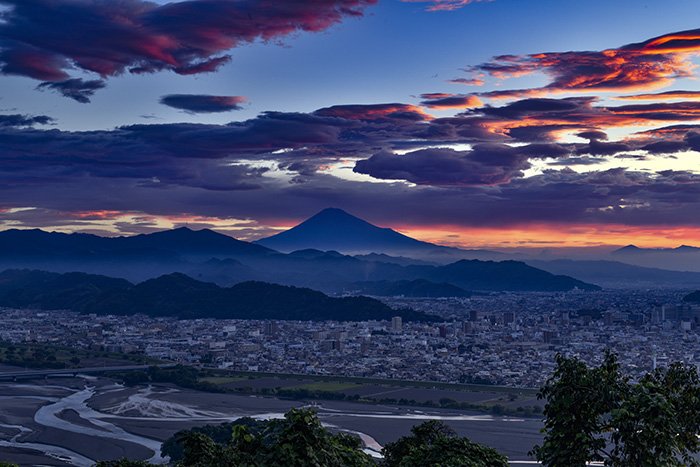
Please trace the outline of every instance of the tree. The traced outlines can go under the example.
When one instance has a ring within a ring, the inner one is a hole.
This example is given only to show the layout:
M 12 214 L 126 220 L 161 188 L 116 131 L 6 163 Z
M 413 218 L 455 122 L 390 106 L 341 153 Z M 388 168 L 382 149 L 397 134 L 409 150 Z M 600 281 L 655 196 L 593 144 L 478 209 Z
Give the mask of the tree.
M 469 439 L 457 436 L 453 430 L 442 422 L 432 420 L 412 428 L 412 435 L 400 438 L 397 442 L 387 444 L 383 450 L 385 467 L 421 467 L 425 466 L 456 467 L 507 467 L 508 463 L 506 458 L 493 449 L 471 442 Z
M 700 443 L 696 435 L 700 432 L 700 382 L 696 368 L 678 363 L 666 369 L 658 369 L 635 383 L 621 373 L 616 355 L 607 352 L 600 367 L 591 368 L 578 358 L 567 358 L 558 354 L 556 368 L 537 396 L 547 401 L 544 411 L 545 421 L 543 444 L 533 449 L 532 454 L 546 466 L 559 466 L 584 467 L 588 461 L 602 461 L 608 466 L 696 466 L 700 465 L 691 455 L 700 451 Z
M 306 409 L 291 409 L 283 419 L 266 421 L 262 426 L 252 425 L 238 425 L 231 427 L 230 441 L 225 444 L 218 443 L 202 432 L 189 431 L 180 433 L 177 440 L 183 449 L 183 459 L 177 464 L 182 467 L 221 467 L 234 465 L 238 467 L 271 467 L 275 466 L 296 467 L 314 466 L 319 467 L 375 467 L 372 458 L 361 450 L 361 441 L 356 437 L 342 433 L 334 434 L 323 427 L 314 411 Z

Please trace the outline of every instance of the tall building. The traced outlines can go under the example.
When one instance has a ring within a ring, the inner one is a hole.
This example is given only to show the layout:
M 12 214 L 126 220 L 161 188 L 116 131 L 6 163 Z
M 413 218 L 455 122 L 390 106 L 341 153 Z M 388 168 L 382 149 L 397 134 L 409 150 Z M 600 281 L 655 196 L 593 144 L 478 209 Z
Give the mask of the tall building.
M 400 316 L 396 316 L 392 318 L 391 323 L 391 330 L 394 332 L 401 332 L 402 330 L 402 319 Z

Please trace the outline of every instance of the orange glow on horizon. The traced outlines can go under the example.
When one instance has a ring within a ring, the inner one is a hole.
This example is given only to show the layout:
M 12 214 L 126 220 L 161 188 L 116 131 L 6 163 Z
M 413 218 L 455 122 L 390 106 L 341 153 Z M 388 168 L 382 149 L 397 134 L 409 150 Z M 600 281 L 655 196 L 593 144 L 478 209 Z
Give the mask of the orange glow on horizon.
M 539 224 L 525 226 L 483 227 L 438 226 L 430 227 L 415 226 L 395 227 L 401 232 L 417 239 L 443 245 L 465 248 L 555 248 L 618 246 L 634 244 L 640 247 L 655 248 L 671 248 L 686 244 L 700 246 L 700 226 L 665 227 L 657 226 L 598 225 L 578 224 L 571 225 L 553 224 Z

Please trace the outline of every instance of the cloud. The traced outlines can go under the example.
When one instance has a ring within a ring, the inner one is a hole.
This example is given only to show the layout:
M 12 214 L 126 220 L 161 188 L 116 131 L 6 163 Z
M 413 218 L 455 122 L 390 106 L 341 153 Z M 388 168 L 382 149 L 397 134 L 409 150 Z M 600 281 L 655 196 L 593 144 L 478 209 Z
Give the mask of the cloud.
M 527 156 L 517 148 L 506 145 L 490 144 L 481 144 L 468 151 L 458 151 L 446 148 L 434 148 L 415 151 L 400 155 L 385 151 L 375 154 L 368 159 L 357 161 L 354 172 L 370 175 L 375 178 L 391 180 L 405 180 L 420 185 L 455 186 L 492 185 L 507 183 L 515 177 L 521 177 L 524 170 L 530 167 Z
M 697 214 L 700 204 L 700 176 L 691 172 L 649 172 L 597 170 L 595 165 L 634 153 L 635 158 L 658 158 L 700 147 L 700 129 L 696 124 L 680 125 L 667 118 L 695 119 L 695 103 L 658 103 L 612 107 L 599 105 L 594 98 L 581 97 L 561 99 L 527 99 L 500 106 L 485 106 L 440 119 L 411 104 L 337 105 L 309 113 L 267 112 L 249 120 L 220 124 L 171 123 L 131 125 L 104 131 L 64 131 L 39 127 L 52 121 L 44 116 L 7 115 L 0 117 L 0 210 L 29 206 L 58 213 L 137 212 L 150 216 L 173 216 L 188 213 L 215 218 L 298 219 L 333 204 L 393 223 L 500 226 L 538 222 L 644 225 L 699 225 Z M 606 140 L 607 129 L 632 122 L 657 123 L 667 125 L 623 140 Z M 333 168 L 338 166 L 388 182 L 399 179 L 409 183 L 370 183 L 339 178 Z M 563 131 L 583 137 L 588 142 L 572 143 L 556 138 Z M 410 215 L 393 213 L 387 206 L 411 206 Z M 524 174 L 536 164 L 550 168 L 540 175 Z M 567 166 L 586 164 L 588 173 L 571 172 Z M 89 229 L 97 229 L 103 220 L 91 217 Z M 468 145 L 468 150 L 454 150 L 449 145 Z M 7 223 L 19 216 L 8 212 Z
M 429 93 L 427 94 L 422 94 L 420 98 L 424 99 L 420 104 L 429 108 L 442 110 L 447 109 L 463 109 L 483 106 L 483 102 L 476 96 L 472 95 L 467 95 L 443 93 Z
M 470 78 L 472 79 L 464 78 L 457 78 L 447 81 L 450 83 L 455 84 L 459 84 L 469 86 L 482 86 L 486 83 L 483 79 L 479 78 Z
M 5 115 L 0 115 L 0 127 L 31 127 L 37 125 L 48 125 L 54 123 L 54 119 L 48 116 L 42 115 L 35 116 L 16 114 L 9 114 Z
M 656 101 L 669 100 L 696 100 L 700 99 L 700 91 L 674 90 L 676 91 L 669 91 L 658 93 L 651 93 L 621 96 L 617 96 L 616 99 L 621 100 L 652 100 Z
M 428 3 L 430 4 L 427 8 L 428 11 L 451 11 L 459 9 L 467 5 L 476 2 L 483 0 L 400 0 L 408 3 Z
M 106 85 L 104 81 L 100 80 L 85 80 L 77 78 L 54 82 L 48 81 L 38 84 L 37 89 L 49 89 L 57 92 L 80 103 L 86 103 L 90 102 L 90 98 L 96 91 L 105 87 Z
M 351 105 L 337 105 L 326 108 L 320 109 L 314 112 L 317 115 L 331 117 L 338 117 L 351 120 L 380 120 L 385 119 L 415 121 L 421 121 L 430 120 L 432 117 L 417 106 L 397 103 L 391 103 L 387 104 Z
M 312 2 L 281 2 L 269 0 L 189 0 L 159 4 L 144 0 L 31 0 L 0 0 L 0 7 L 5 7 L 0 25 L 0 72 L 27 77 L 51 83 L 72 82 L 71 74 L 75 69 L 99 75 L 103 80 L 126 72 L 140 74 L 167 70 L 184 75 L 212 72 L 231 60 L 226 51 L 256 40 L 270 41 L 298 32 L 318 32 L 326 29 L 348 17 L 362 16 L 364 9 L 377 0 L 316 0 Z M 70 97 L 83 102 L 90 93 L 65 93 Z
M 172 94 L 170 95 L 162 96 L 160 100 L 161 104 L 191 113 L 212 113 L 225 112 L 242 109 L 241 104 L 246 103 L 246 98 L 242 96 L 225 96 L 203 95 L 179 94 Z
M 543 88 L 497 91 L 480 94 L 485 97 L 503 98 L 533 97 L 555 92 L 623 91 L 654 89 L 669 85 L 679 78 L 692 76 L 694 65 L 690 58 L 700 53 L 700 30 L 691 30 L 668 34 L 639 43 L 601 51 L 583 51 L 539 53 L 526 55 L 507 55 L 497 56 L 493 60 L 471 68 L 473 72 L 484 73 L 500 79 L 515 77 L 541 72 L 549 76 L 550 82 Z

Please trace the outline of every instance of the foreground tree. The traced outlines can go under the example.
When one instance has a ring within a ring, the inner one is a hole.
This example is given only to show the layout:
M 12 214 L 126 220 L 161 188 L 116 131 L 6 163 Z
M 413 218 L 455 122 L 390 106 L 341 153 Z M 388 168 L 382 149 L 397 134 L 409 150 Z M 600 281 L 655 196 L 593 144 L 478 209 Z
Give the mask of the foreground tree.
M 300 409 L 291 409 L 282 420 L 271 420 L 265 423 L 263 428 L 254 431 L 243 425 L 235 426 L 229 443 L 224 445 L 217 443 L 205 434 L 193 432 L 188 432 L 182 435 L 179 441 L 183 447 L 184 457 L 178 465 L 185 467 L 213 467 L 222 466 L 252 467 L 279 466 L 297 467 L 318 466 L 375 467 L 372 458 L 361 450 L 361 442 L 357 437 L 341 433 L 335 435 L 323 427 L 313 411 Z
M 553 467 L 563 466 L 584 467 L 588 461 L 601 461 L 612 467 L 647 466 L 700 466 L 692 455 L 700 451 L 700 443 L 697 435 L 700 431 L 700 380 L 695 367 L 677 363 L 666 369 L 660 369 L 648 374 L 638 382 L 634 383 L 621 373 L 615 354 L 607 353 L 600 367 L 591 368 L 579 359 L 557 356 L 557 367 L 537 396 L 547 400 L 544 411 L 545 418 L 544 441 L 541 446 L 536 446 L 532 453 L 543 465 Z
M 387 444 L 383 451 L 385 457 L 383 465 L 387 467 L 420 467 L 429 466 L 452 467 L 507 467 L 508 463 L 506 458 L 493 449 L 471 442 L 468 438 L 459 437 L 450 427 L 439 421 L 429 421 L 412 428 L 412 435 L 400 438 L 397 442 Z

